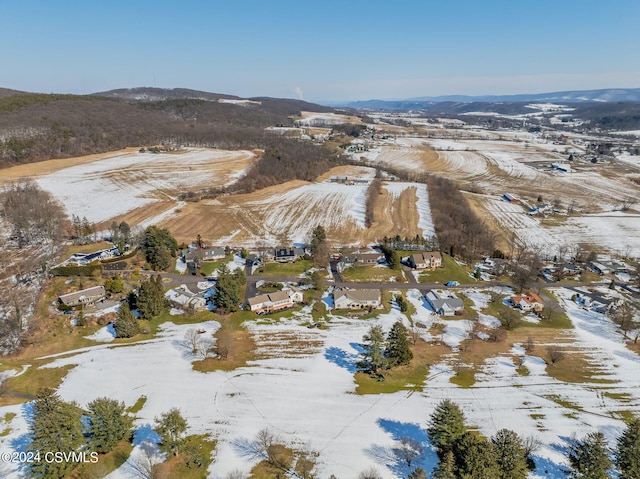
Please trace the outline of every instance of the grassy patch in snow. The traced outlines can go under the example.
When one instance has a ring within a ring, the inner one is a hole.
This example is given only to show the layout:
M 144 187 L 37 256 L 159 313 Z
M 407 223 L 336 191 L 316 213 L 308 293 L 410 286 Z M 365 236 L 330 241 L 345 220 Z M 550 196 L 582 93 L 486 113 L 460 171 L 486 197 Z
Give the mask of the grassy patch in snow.
M 358 282 L 386 282 L 390 281 L 405 282 L 401 272 L 384 267 L 366 266 L 353 266 L 345 269 L 341 275 L 345 281 Z
M 637 413 L 627 410 L 620 410 L 616 411 L 612 411 L 611 413 L 612 417 L 623 421 L 628 424 L 632 422 L 638 418 Z
M 9 378 L 5 382 L 7 392 L 4 396 L 0 397 L 0 406 L 23 403 L 34 398 L 39 390 L 43 388 L 50 388 L 57 389 L 69 371 L 75 367 L 75 365 L 69 365 L 57 368 L 51 368 L 41 369 L 39 366 L 47 363 L 44 361 L 40 361 L 35 363 L 22 374 Z
M 450 382 L 464 388 L 470 387 L 474 385 L 476 380 L 475 377 L 476 371 L 472 368 L 462 368 L 452 377 L 450 378 Z
M 220 322 L 221 327 L 214 335 L 217 346 L 226 348 L 227 354 L 226 358 L 207 358 L 202 360 L 192 362 L 193 370 L 201 372 L 211 372 L 219 370 L 230 371 L 245 366 L 256 357 L 255 352 L 256 345 L 252 336 L 243 325 L 244 322 L 251 319 L 255 319 L 255 314 L 247 311 L 240 311 L 233 314 L 222 316 L 218 315 L 216 319 Z
M 8 423 L 12 421 L 16 416 L 16 413 L 10 412 L 8 412 L 3 416 L 2 421 Z
M 207 479 L 207 469 L 213 460 L 212 453 L 216 446 L 216 442 L 211 440 L 205 435 L 191 435 L 186 437 L 183 447 L 183 452 L 176 457 L 172 457 L 167 461 L 161 464 L 159 468 L 159 477 L 187 479 Z
M 583 411 L 582 407 L 566 399 L 564 399 L 557 395 L 549 394 L 549 395 L 542 396 L 552 401 L 564 408 L 569 409 L 576 411 Z
M 313 265 L 311 261 L 307 260 L 300 260 L 290 263 L 268 263 L 258 269 L 257 272 L 265 275 L 288 276 L 297 276 L 312 268 Z
M 602 393 L 604 396 L 609 398 L 620 402 L 627 403 L 631 402 L 632 396 L 628 393 L 625 392 L 621 393 L 617 393 L 606 391 Z
M 138 398 L 135 403 L 131 407 L 127 408 L 127 412 L 131 414 L 135 414 L 141 410 L 146 403 L 147 399 L 148 398 L 144 395 Z
M 294 461 L 295 455 L 294 451 L 292 449 L 281 444 L 274 444 L 270 449 L 270 453 L 272 457 L 272 461 L 265 460 L 261 461 L 252 468 L 250 477 L 253 479 L 273 479 L 285 477 L 290 469 Z
M 516 368 L 516 372 L 522 376 L 528 376 L 530 375 L 530 371 L 526 366 L 522 365 Z
M 368 394 L 373 394 L 392 393 L 403 390 L 416 391 L 421 391 L 424 383 L 428 375 L 430 366 L 440 361 L 445 354 L 450 353 L 450 349 L 442 345 L 435 345 L 419 340 L 412 348 L 414 355 L 412 362 L 408 365 L 394 368 L 383 372 L 385 380 L 381 381 L 362 372 L 355 373 L 356 389 L 356 393 L 361 395 Z
M 421 272 L 419 276 L 419 282 L 424 283 L 445 283 L 449 281 L 456 281 L 462 284 L 467 284 L 476 282 L 476 280 L 468 275 L 473 271 L 469 267 L 458 264 L 451 256 L 442 253 L 442 261 L 443 267 L 428 271 Z
M 199 272 L 205 276 L 209 276 L 215 271 L 224 265 L 228 264 L 230 262 L 234 259 L 234 255 L 232 254 L 224 258 L 216 261 L 210 262 L 203 262 L 201 267 L 199 268 Z
M 98 461 L 94 463 L 89 462 L 80 464 L 69 477 L 72 479 L 77 479 L 97 477 L 105 477 L 123 465 L 133 450 L 133 446 L 129 440 L 123 440 L 111 452 L 104 454 L 98 456 Z

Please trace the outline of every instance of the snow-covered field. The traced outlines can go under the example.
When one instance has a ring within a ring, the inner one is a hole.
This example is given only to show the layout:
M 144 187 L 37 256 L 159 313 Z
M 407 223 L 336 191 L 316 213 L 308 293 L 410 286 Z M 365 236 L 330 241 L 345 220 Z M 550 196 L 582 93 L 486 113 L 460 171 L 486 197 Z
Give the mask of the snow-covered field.
M 235 181 L 250 164 L 255 154 L 248 151 L 229 151 L 206 149 L 189 149 L 184 152 L 159 154 L 132 152 L 116 154 L 102 159 L 70 167 L 36 178 L 39 185 L 44 189 L 52 193 L 64 206 L 68 214 L 87 218 L 90 222 L 99 223 L 160 200 L 172 199 L 180 189 L 217 186 Z
M 339 228 L 350 222 L 360 228 L 364 228 L 365 214 L 365 199 L 368 185 L 349 185 L 325 182 L 306 185 L 283 193 L 274 195 L 265 200 L 258 201 L 249 206 L 257 206 L 264 211 L 263 227 L 276 235 L 286 233 L 293 242 L 304 242 L 308 239 L 313 228 L 320 224 L 327 228 Z
M 494 216 L 501 226 L 515 234 L 522 245 L 537 248 L 551 258 L 563 249 L 566 251 L 579 244 L 591 245 L 604 250 L 627 257 L 640 257 L 640 215 L 617 212 L 578 216 L 566 218 L 565 222 L 556 226 L 542 226 L 539 219 L 528 215 L 523 207 L 517 204 L 511 204 L 499 198 L 492 198 L 485 201 L 486 208 Z
M 508 354 L 487 360 L 472 388 L 460 388 L 448 381 L 454 374 L 453 358 L 433 365 L 421 392 L 403 391 L 391 394 L 356 395 L 353 376 L 361 338 L 372 324 L 381 324 L 386 331 L 403 315 L 395 308 L 370 322 L 331 315 L 329 330 L 309 329 L 300 324 L 309 319 L 305 312 L 293 314 L 290 319 L 271 324 L 249 324 L 263 358 L 231 372 L 198 373 L 190 367 L 194 358 L 183 338 L 190 325 L 179 326 L 166 322 L 158 338 L 125 347 L 96 346 L 82 349 L 72 356 L 60 355 L 48 367 L 75 364 L 58 391 L 65 400 L 76 400 L 82 407 L 97 397 L 108 396 L 132 405 L 143 395 L 148 398 L 135 423 L 139 431 L 148 431 L 155 417 L 177 405 L 189 423 L 191 433 L 210 435 L 218 441 L 209 477 L 222 479 L 233 470 L 249 471 L 255 460 L 245 456 L 242 446 L 265 427 L 293 446 L 309 445 L 318 454 L 317 477 L 355 477 L 368 467 L 375 467 L 385 479 L 404 478 L 409 471 L 392 449 L 400 437 L 413 437 L 425 446 L 425 452 L 413 465 L 431 471 L 438 460 L 425 432 L 428 419 L 440 399 L 450 398 L 463 408 L 468 422 L 489 437 L 501 428 L 511 428 L 523 436 L 534 435 L 543 445 L 534 457 L 538 468 L 532 478 L 563 479 L 564 450 L 572 434 L 580 437 L 591 430 L 600 430 L 613 442 L 624 426 L 618 411 L 640 412 L 640 356 L 627 350 L 611 322 L 601 315 L 583 310 L 570 301 L 571 291 L 557 291 L 574 325 L 575 345 L 589 353 L 609 383 L 568 384 L 547 376 L 544 361 L 535 354 L 529 355 L 517 344 Z M 443 339 L 454 347 L 469 333 L 465 321 L 438 319 L 424 304 L 417 290 L 408 290 L 408 299 L 417 309 L 413 320 L 428 327 L 435 321 L 444 322 Z M 0 417 L 11 411 L 18 415 L 11 421 L 9 433 L 0 439 L 0 451 L 24 447 L 29 407 L 12 406 L 0 408 Z M 466 294 L 481 308 L 488 299 L 488 294 L 473 290 Z M 514 359 L 521 356 L 531 375 L 518 375 Z M 209 335 L 219 328 L 216 321 L 197 325 Z M 108 476 L 112 479 L 127 479 L 126 466 Z M 495 318 L 488 316 L 482 320 L 487 326 L 495 325 Z M 307 342 L 310 346 L 301 351 L 298 339 Z M 293 343 L 273 339 L 290 337 Z

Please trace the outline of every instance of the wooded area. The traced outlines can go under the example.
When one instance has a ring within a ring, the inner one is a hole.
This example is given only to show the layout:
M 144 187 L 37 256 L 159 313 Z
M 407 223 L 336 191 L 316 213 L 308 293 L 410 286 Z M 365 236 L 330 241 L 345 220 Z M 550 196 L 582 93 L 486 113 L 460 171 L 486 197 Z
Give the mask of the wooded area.
M 264 128 L 274 124 L 293 125 L 292 116 L 300 114 L 301 110 L 316 111 L 331 111 L 331 109 L 297 100 L 262 99 L 248 106 L 194 98 L 175 98 L 159 101 L 136 101 L 115 95 L 101 96 L 54 95 L 23 93 L 0 96 L 0 131 L 4 132 L 0 139 L 0 167 L 44 160 L 79 156 L 144 145 L 169 144 L 176 146 L 194 146 L 224 148 L 265 148 Z M 230 98 L 226 95 L 207 94 L 223 98 Z

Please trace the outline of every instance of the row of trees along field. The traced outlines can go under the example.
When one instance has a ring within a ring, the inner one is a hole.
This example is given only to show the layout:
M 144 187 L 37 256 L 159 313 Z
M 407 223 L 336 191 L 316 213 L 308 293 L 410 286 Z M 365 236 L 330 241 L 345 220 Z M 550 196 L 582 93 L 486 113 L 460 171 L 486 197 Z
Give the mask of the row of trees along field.
M 73 402 L 65 402 L 51 389 L 41 389 L 33 402 L 33 415 L 29 425 L 30 439 L 27 449 L 35 459 L 24 471 L 29 478 L 46 479 L 57 479 L 82 476 L 71 476 L 76 470 L 85 466 L 87 462 L 99 464 L 102 456 L 111 452 L 124 443 L 130 443 L 133 438 L 133 418 L 123 403 L 106 397 L 98 398 L 90 402 L 85 410 Z M 160 451 L 172 458 L 184 453 L 187 467 L 204 468 L 212 461 L 207 457 L 203 457 L 202 451 L 196 447 L 190 447 L 187 434 L 188 425 L 178 409 L 174 408 L 156 418 L 153 429 L 160 439 L 158 446 Z M 129 466 L 134 477 L 159 477 L 150 475 L 142 475 L 153 473 L 158 459 L 148 458 L 148 463 L 135 459 Z M 65 454 L 71 459 L 62 461 L 50 460 L 56 453 Z
M 465 259 L 473 259 L 492 253 L 495 248 L 495 235 L 474 212 L 469 203 L 454 182 L 445 178 L 431 174 L 425 171 L 413 170 L 385 165 L 384 170 L 375 164 L 350 160 L 346 160 L 349 164 L 361 166 L 365 165 L 376 168 L 378 177 L 384 172 L 400 180 L 427 184 L 431 213 L 437 239 L 433 238 L 426 241 L 434 243 L 434 248 L 454 256 L 459 256 Z M 365 221 L 370 225 L 373 220 L 373 201 L 379 190 L 379 185 L 372 183 L 367 194 Z M 399 249 L 412 249 L 405 245 Z
M 440 402 L 431 416 L 427 431 L 431 442 L 436 448 L 440 461 L 433 473 L 432 479 L 526 479 L 529 471 L 535 468 L 533 454 L 539 446 L 539 442 L 533 437 L 523 439 L 514 431 L 502 429 L 488 440 L 466 427 L 463 412 L 455 403 L 447 399 Z M 624 479 L 637 479 L 640 475 L 640 419 L 635 419 L 629 423 L 618 440 L 614 449 L 610 451 L 604 436 L 601 432 L 588 433 L 583 439 L 572 439 L 565 451 L 569 466 L 565 474 L 572 479 L 607 479 L 613 477 Z M 614 474 L 614 465 L 619 475 Z

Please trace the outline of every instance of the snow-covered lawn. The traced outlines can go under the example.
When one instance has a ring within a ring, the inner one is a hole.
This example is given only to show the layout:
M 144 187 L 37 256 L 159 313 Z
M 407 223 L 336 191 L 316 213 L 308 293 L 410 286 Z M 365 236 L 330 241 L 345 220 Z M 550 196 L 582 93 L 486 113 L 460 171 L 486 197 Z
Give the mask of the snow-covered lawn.
M 132 405 L 143 395 L 148 398 L 135 423 L 139 431 L 148 430 L 157 415 L 178 406 L 190 425 L 190 433 L 207 434 L 217 440 L 215 460 L 209 471 L 210 478 L 221 479 L 236 468 L 247 472 L 256 461 L 243 455 L 242 444 L 254 439 L 258 431 L 266 427 L 292 446 L 310 445 L 318 454 L 318 478 L 353 477 L 373 465 L 385 479 L 405 478 L 409 471 L 393 453 L 393 447 L 401 437 L 413 437 L 425 445 L 425 452 L 413 465 L 431 471 L 437 460 L 426 433 L 427 420 L 440 400 L 450 398 L 461 406 L 469 423 L 489 437 L 502 428 L 511 428 L 523 436 L 534 435 L 543 443 L 535 458 L 538 469 L 533 478 L 563 479 L 564 449 L 573 433 L 580 437 L 590 430 L 601 430 L 612 443 L 624 426 L 617 416 L 619 410 L 640 413 L 640 357 L 626 348 L 613 324 L 602 315 L 585 311 L 572 302 L 570 290 L 558 290 L 558 295 L 574 325 L 575 345 L 594 358 L 610 383 L 567 384 L 547 376 L 545 362 L 534 354 L 529 355 L 517 344 L 508 354 L 488 359 L 477 374 L 475 386 L 463 389 L 448 381 L 455 374 L 451 357 L 433 365 L 421 393 L 403 391 L 391 394 L 355 395 L 354 371 L 363 336 L 372 324 L 379 324 L 387 331 L 396 320 L 408 321 L 396 308 L 369 321 L 329 315 L 329 329 L 309 329 L 303 325 L 311 319 L 307 311 L 277 322 L 262 321 L 248 325 L 258 344 L 259 360 L 230 372 L 199 373 L 192 369 L 193 354 L 182 338 L 193 325 L 164 324 L 158 338 L 126 346 L 99 345 L 76 351 L 72 356 L 59 355 L 48 367 L 75 364 L 58 390 L 65 400 L 76 400 L 82 407 L 97 397 L 108 396 Z M 407 290 L 407 299 L 417 308 L 412 320 L 428 328 L 435 322 L 444 322 L 444 341 L 454 347 L 471 332 L 464 320 L 443 320 L 430 312 L 418 290 Z M 8 435 L 0 439 L 0 450 L 12 450 L 24 443 L 27 426 L 26 408 L 13 406 L 0 408 L 0 417 L 9 412 L 17 412 Z M 489 300 L 488 295 L 478 289 L 467 293 L 479 309 Z M 198 324 L 208 337 L 220 327 L 215 321 Z M 523 356 L 529 377 L 517 373 L 514 358 Z M 111 474 L 110 479 L 126 479 L 126 467 Z M 482 323 L 495 328 L 495 317 L 482 317 Z M 625 401 L 614 399 L 616 393 L 626 393 Z

